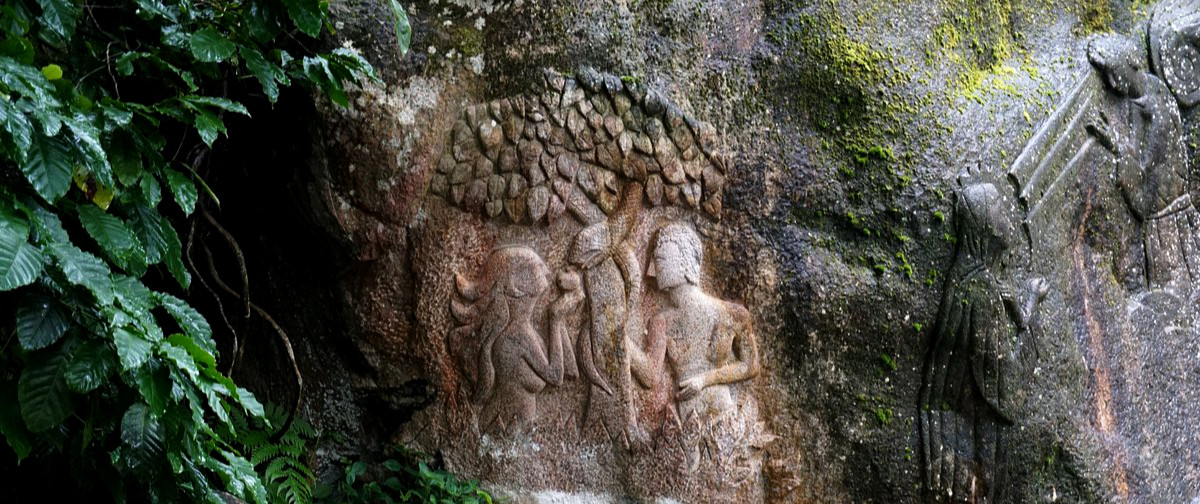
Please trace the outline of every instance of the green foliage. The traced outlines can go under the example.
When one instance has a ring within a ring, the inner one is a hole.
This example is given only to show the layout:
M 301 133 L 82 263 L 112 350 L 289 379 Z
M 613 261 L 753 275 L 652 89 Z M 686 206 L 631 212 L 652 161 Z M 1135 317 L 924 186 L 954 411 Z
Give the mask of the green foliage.
M 254 467 L 261 472 L 268 491 L 269 501 L 273 503 L 304 504 L 311 502 L 315 481 L 315 476 L 309 466 L 310 451 L 309 444 L 318 439 L 319 433 L 314 427 L 302 418 L 295 418 L 288 428 L 277 441 L 272 439 L 276 429 L 285 424 L 288 411 L 272 403 L 267 405 L 265 419 L 251 418 L 235 414 L 233 419 L 238 431 L 238 442 L 244 446 Z
M 0 432 L 11 452 L 0 449 L 0 473 L 55 474 L 57 492 L 80 494 L 97 488 L 115 501 L 220 502 L 219 489 L 251 502 L 267 502 L 271 495 L 302 495 L 306 490 L 285 476 L 296 472 L 311 486 L 309 469 L 279 456 L 264 458 L 253 447 L 244 455 L 235 440 L 248 425 L 263 425 L 264 406 L 218 370 L 217 346 L 205 317 L 167 290 L 187 290 L 191 277 L 185 266 L 177 224 L 203 204 L 200 188 L 215 201 L 193 164 L 228 131 L 226 119 L 276 102 L 282 88 L 295 82 L 315 86 L 337 103 L 347 104 L 345 81 L 376 77 L 368 62 L 347 48 L 320 54 L 301 49 L 327 25 L 327 3 L 319 0 L 138 0 L 134 1 L 8 0 L 0 6 L 0 335 L 15 335 L 16 344 L 0 345 Z M 161 205 L 165 192 L 176 205 Z
M 402 6 L 395 0 L 389 0 L 389 4 L 394 18 L 394 28 L 397 45 L 401 55 L 405 55 L 410 47 L 411 42 L 412 30 L 407 15 Z
M 478 481 L 474 480 L 463 481 L 453 474 L 445 471 L 432 469 L 429 465 L 431 459 L 428 455 L 399 446 L 396 450 L 396 458 L 390 458 L 377 467 L 371 468 L 365 461 L 345 462 L 345 476 L 334 486 L 323 486 L 318 489 L 318 502 L 334 502 L 344 504 L 375 503 L 424 503 L 491 504 L 493 500 L 489 493 L 479 488 Z M 367 479 L 369 473 L 377 477 Z

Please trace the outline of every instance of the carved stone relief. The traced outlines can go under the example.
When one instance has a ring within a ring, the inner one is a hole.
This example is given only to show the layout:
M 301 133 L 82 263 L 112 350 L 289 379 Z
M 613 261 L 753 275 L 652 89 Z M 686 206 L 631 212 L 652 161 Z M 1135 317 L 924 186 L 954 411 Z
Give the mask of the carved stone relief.
M 752 378 L 758 371 L 758 350 L 749 313 L 744 307 L 712 297 L 701 289 L 701 268 L 703 248 L 698 235 L 688 226 L 672 222 L 659 230 L 652 263 L 647 274 L 654 277 L 658 289 L 669 298 L 668 304 L 657 311 L 649 320 L 643 341 L 629 341 L 633 356 L 631 369 L 638 382 L 651 393 L 675 396 L 675 410 L 665 412 L 681 428 L 685 426 L 693 436 L 698 436 L 703 427 L 737 415 L 739 406 L 729 385 Z M 701 444 L 707 442 L 711 447 L 718 439 L 696 437 L 688 447 L 690 468 L 694 471 L 700 461 Z M 667 394 L 654 388 L 667 387 Z
M 1094 40 L 1089 47 L 1089 58 L 1116 101 L 1100 111 L 1099 120 L 1089 124 L 1089 130 L 1116 159 L 1116 177 L 1129 208 L 1143 226 L 1143 250 L 1147 283 L 1150 288 L 1161 288 L 1184 281 L 1190 282 L 1200 275 L 1200 254 L 1194 234 L 1200 220 L 1188 191 L 1188 165 L 1185 158 L 1182 125 L 1178 107 L 1164 82 L 1143 69 L 1144 51 L 1126 37 L 1112 35 Z
M 535 224 L 556 219 L 568 210 L 590 223 L 616 212 L 627 185 L 640 184 L 646 200 L 653 206 L 672 205 L 698 209 L 714 219 L 720 216 L 722 192 L 727 166 L 718 151 L 716 130 L 712 125 L 691 119 L 657 92 L 585 68 L 576 80 L 546 71 L 544 92 L 468 107 L 455 127 L 449 151 L 441 158 L 429 191 L 468 211 L 519 224 Z
M 1007 174 L 1015 185 L 1025 215 L 1023 226 L 1031 248 L 1040 234 L 1052 236 L 1064 231 L 1063 198 L 1084 165 L 1110 167 L 1126 204 L 1144 232 L 1137 252 L 1146 289 L 1176 288 L 1200 277 L 1200 254 L 1196 235 L 1200 221 L 1189 192 L 1189 171 L 1179 104 L 1190 103 L 1188 78 L 1200 75 L 1194 68 L 1196 18 L 1194 1 L 1181 1 L 1164 3 L 1155 10 L 1150 28 L 1152 41 L 1150 53 L 1162 73 L 1169 69 L 1176 84 L 1171 87 L 1145 68 L 1147 48 L 1122 35 L 1107 35 L 1094 39 L 1087 50 L 1091 67 L 1029 142 Z M 1068 207 L 1075 203 L 1066 197 Z
M 1194 495 L 1194 483 L 1134 481 L 1139 472 L 1170 471 L 1173 464 L 1189 465 L 1200 456 L 1191 433 L 1172 424 L 1171 418 L 1186 418 L 1196 411 L 1193 401 L 1179 401 L 1173 379 L 1167 385 L 1143 383 L 1145 377 L 1192 365 L 1199 327 L 1194 312 L 1197 282 L 1200 278 L 1200 217 L 1190 195 L 1197 169 L 1184 140 L 1197 124 L 1187 109 L 1196 105 L 1200 68 L 1196 67 L 1200 3 L 1193 0 L 1173 0 L 1157 4 L 1147 25 L 1148 38 L 1107 35 L 1093 37 L 1086 50 L 1088 64 L 1076 84 L 1034 134 L 1006 174 L 1013 185 L 1027 248 L 990 267 L 984 260 L 970 289 L 960 273 L 948 276 L 937 332 L 929 354 L 919 403 L 926 490 L 940 502 L 999 500 L 994 488 L 1004 475 L 1005 426 L 1022 418 L 1014 414 L 1035 400 L 1027 398 L 1006 404 L 1004 389 L 1032 376 L 1014 359 L 1016 374 L 997 373 L 997 395 L 981 384 L 968 394 L 948 387 L 973 372 L 979 357 L 958 369 L 952 363 L 971 352 L 946 345 L 947 331 L 970 305 L 993 306 L 983 319 L 973 321 L 972 335 L 994 331 L 1017 336 L 1000 340 L 1020 345 L 1025 331 L 1056 338 L 1048 344 L 1076 352 L 1086 374 L 1087 420 L 1084 429 L 1113 460 L 1105 470 L 1115 494 L 1124 495 L 1137 484 L 1157 493 L 1174 484 Z M 1030 300 L 1006 307 L 1001 271 L 1011 268 L 1050 280 L 1031 291 L 1048 294 L 1057 317 L 1032 326 L 1025 323 Z M 970 188 L 964 190 L 958 213 L 959 250 L 954 271 L 959 271 L 965 246 L 970 254 L 972 240 L 961 237 L 977 226 Z M 995 204 L 1002 212 L 1007 206 L 1003 195 Z M 983 408 L 970 395 L 987 397 Z M 1155 446 L 1172 445 L 1167 456 Z M 1009 356 L 1012 350 L 1003 347 L 996 355 Z M 996 295 L 973 297 L 993 290 Z
M 1043 279 L 1031 279 L 1020 296 L 1014 296 L 999 272 L 1000 259 L 1009 246 L 1012 227 L 1003 211 L 999 193 L 990 182 L 970 185 L 961 191 L 955 213 L 958 249 L 948 274 L 934 334 L 926 361 L 920 396 L 920 426 L 924 481 L 930 502 L 997 502 L 999 473 L 1004 470 L 1000 433 L 1018 417 L 1010 388 L 1020 377 L 1014 370 L 1027 335 L 1028 324 L 1038 303 L 1045 297 L 1049 286 Z
M 1188 108 L 1196 105 L 1200 100 L 1200 0 L 1169 0 L 1156 7 L 1149 25 L 1150 52 L 1154 71 L 1169 87 L 1181 107 Z
M 474 232 L 490 243 L 485 258 L 457 259 L 448 303 L 452 327 L 445 332 L 445 351 L 467 404 L 448 403 L 447 414 L 460 420 L 448 423 L 478 430 L 483 443 L 517 443 L 526 438 L 566 440 L 597 448 L 622 461 L 583 470 L 612 473 L 627 484 L 626 493 L 680 491 L 692 484 L 707 487 L 706 495 L 724 495 L 735 500 L 761 492 L 761 450 L 773 439 L 759 415 L 750 383 L 760 367 L 753 317 L 745 307 L 710 294 L 711 278 L 702 278 L 704 245 L 694 223 L 718 220 L 727 165 L 717 146 L 716 128 L 687 116 L 655 91 L 586 69 L 574 78 L 547 71 L 541 91 L 466 108 L 430 181 L 430 207 L 450 215 L 472 214 L 479 224 Z M 632 474 L 624 466 L 650 468 L 644 477 Z M 553 463 L 530 453 L 528 463 Z

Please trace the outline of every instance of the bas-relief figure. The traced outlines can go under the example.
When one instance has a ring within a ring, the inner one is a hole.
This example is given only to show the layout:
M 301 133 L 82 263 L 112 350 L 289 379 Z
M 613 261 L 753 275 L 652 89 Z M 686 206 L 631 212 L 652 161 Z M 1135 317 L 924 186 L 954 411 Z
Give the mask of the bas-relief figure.
M 430 192 L 451 207 L 478 215 L 493 229 L 520 229 L 547 237 L 536 245 L 521 242 L 497 248 L 478 270 L 459 270 L 450 310 L 458 326 L 447 336 L 446 347 L 472 396 L 470 414 L 482 432 L 506 437 L 537 427 L 571 439 L 600 442 L 642 460 L 683 452 L 683 474 L 693 474 L 706 461 L 717 477 L 738 472 L 726 485 L 757 481 L 756 452 L 770 440 L 750 392 L 737 388 L 759 372 L 759 356 L 752 318 L 747 308 L 709 295 L 702 287 L 703 243 L 689 222 L 697 218 L 719 219 L 726 161 L 717 148 L 715 127 L 687 116 L 658 93 L 585 68 L 575 79 L 547 71 L 542 91 L 469 107 L 454 129 L 451 141 L 430 182 Z
M 575 350 L 577 368 L 588 384 L 578 427 L 598 431 L 626 447 L 646 440 L 632 415 L 633 390 L 625 335 L 641 331 L 641 322 L 627 323 L 638 317 L 636 301 L 641 290 L 639 273 L 634 273 L 628 237 L 642 219 L 642 207 L 672 208 L 718 218 L 727 165 L 718 149 L 715 127 L 691 118 L 657 92 L 585 68 L 574 78 L 547 71 L 540 91 L 468 107 L 454 128 L 451 140 L 430 181 L 429 191 L 450 205 L 478 215 L 499 226 L 562 227 L 563 218 L 579 226 L 574 235 L 550 237 L 558 246 L 569 250 L 568 262 L 579 270 L 585 299 L 583 309 L 586 314 Z
M 960 192 L 955 213 L 958 249 L 948 274 L 934 334 L 925 364 L 919 403 L 924 482 L 931 503 L 997 503 L 999 482 L 1003 471 L 1003 456 L 1000 441 L 1001 431 L 1018 417 L 1010 388 L 1022 377 L 1014 375 L 1030 318 L 1049 287 L 1043 279 L 1031 279 L 1021 297 L 1012 295 L 999 271 L 1001 257 L 1009 247 L 1013 228 L 1006 218 L 997 189 L 990 183 L 969 185 Z
M 694 431 L 737 411 L 738 405 L 731 384 L 747 380 L 758 372 L 758 349 L 749 313 L 744 307 L 715 298 L 703 291 L 701 284 L 703 248 L 699 236 L 688 225 L 673 223 L 660 228 L 647 275 L 653 277 L 658 289 L 668 297 L 667 304 L 649 319 L 643 341 L 630 341 L 633 374 L 643 387 L 652 391 L 666 383 L 669 388 L 666 392 L 675 399 L 673 419 Z M 693 440 L 688 449 L 690 469 L 695 470 L 699 463 L 699 440 Z
M 474 387 L 473 402 L 480 404 L 479 423 L 485 430 L 518 428 L 536 417 L 536 397 L 546 386 L 560 386 L 564 377 L 564 347 L 573 347 L 562 325 L 563 319 L 581 300 L 578 290 L 578 279 L 567 274 L 561 283 L 564 293 L 551 307 L 550 331 L 543 331 L 533 320 L 534 310 L 550 286 L 550 271 L 538 254 L 530 248 L 514 246 L 498 249 L 488 260 L 483 279 L 473 281 L 457 276 L 457 291 L 464 301 L 454 300 L 451 305 L 455 319 L 464 324 L 450 333 L 449 346 L 458 352 L 460 369 Z
M 1113 176 L 1130 212 L 1142 227 L 1142 236 L 1132 251 L 1141 265 L 1143 288 L 1151 291 L 1176 290 L 1193 282 L 1200 273 L 1196 234 L 1200 229 L 1200 222 L 1189 192 L 1189 164 L 1184 146 L 1180 107 L 1192 107 L 1200 96 L 1200 35 L 1200 3 L 1195 0 L 1170 0 L 1157 5 L 1148 24 L 1149 39 L 1140 41 L 1118 35 L 1096 37 L 1088 46 L 1087 57 L 1092 65 L 1027 144 L 1008 172 L 1025 214 L 1022 223 L 1031 248 L 1038 248 L 1040 239 L 1066 232 L 1070 222 L 1060 217 L 1078 202 L 1069 194 L 1083 166 L 1093 163 L 1098 167 L 1097 176 Z M 1146 69 L 1147 60 L 1153 64 L 1152 72 Z
M 1197 329 L 1189 315 L 1198 277 L 1200 223 L 1188 186 L 1197 168 L 1184 147 L 1188 113 L 1200 99 L 1200 0 L 1167 0 L 1154 7 L 1144 40 L 1112 35 L 1096 37 L 1087 48 L 1089 66 L 1077 85 L 1036 132 L 1008 172 L 1024 214 L 1022 223 L 1032 256 L 1055 257 L 1065 251 L 1089 253 L 1084 238 L 1086 212 L 1095 183 L 1111 183 L 1127 209 L 1138 235 L 1119 238 L 1127 241 L 1140 281 L 1122 291 L 1129 298 L 1126 309 L 1116 311 L 1122 326 L 1156 335 L 1154 348 L 1130 347 L 1128 335 L 1092 334 L 1092 327 L 1082 350 L 1093 388 L 1109 394 L 1108 374 L 1126 368 L 1110 369 L 1102 346 L 1116 343 L 1123 353 L 1112 357 L 1128 365 L 1167 369 L 1177 365 L 1172 356 L 1194 355 L 1194 351 L 1173 352 L 1188 346 Z M 920 400 L 925 487 L 935 502 L 998 500 L 1004 468 L 1000 426 L 1014 419 L 1014 406 L 1003 403 L 1004 380 L 997 380 L 1000 401 L 981 409 L 965 398 L 973 394 L 989 397 L 988 389 L 980 385 L 961 397 L 947 397 L 942 384 L 955 383 L 965 372 L 951 364 L 962 351 L 944 343 L 957 306 L 951 296 L 962 295 L 961 273 L 948 279 L 937 335 L 931 348 Z M 1153 438 L 1150 443 L 1176 443 L 1172 461 L 1186 465 L 1197 456 L 1188 453 L 1190 433 L 1174 433 L 1167 417 L 1191 410 L 1191 402 L 1173 402 L 1173 382 L 1140 391 L 1136 378 L 1126 377 L 1125 401 L 1151 400 L 1166 405 L 1153 416 L 1127 419 Z M 1081 312 L 1071 314 L 1074 323 L 1086 323 L 1087 303 L 1102 301 L 1102 293 L 1080 272 L 1064 285 L 1066 297 L 1078 300 Z M 1095 428 L 1107 437 L 1115 430 L 1111 399 L 1097 400 Z M 1162 454 L 1144 446 L 1133 462 L 1117 460 L 1116 464 L 1155 465 Z M 1020 333 L 1023 310 L 1008 309 L 1014 332 Z M 989 321 L 1004 320 L 1004 310 L 992 307 Z M 967 232 L 971 222 L 959 222 L 960 233 Z M 962 202 L 969 204 L 972 199 L 965 190 Z M 985 292 L 990 280 L 974 292 Z M 994 322 L 979 327 L 994 330 Z M 1150 481 L 1149 486 L 1170 484 Z
M 1091 131 L 1116 158 L 1116 178 L 1128 206 L 1143 228 L 1143 251 L 1147 284 L 1152 290 L 1194 281 L 1200 274 L 1200 255 L 1195 236 L 1200 220 L 1188 190 L 1188 166 L 1179 109 L 1166 84 L 1144 68 L 1144 50 L 1124 36 L 1110 35 L 1092 41 L 1089 47 L 1089 59 L 1101 76 L 1109 92 L 1117 98 L 1115 105 L 1101 112 L 1101 120 L 1092 124 Z

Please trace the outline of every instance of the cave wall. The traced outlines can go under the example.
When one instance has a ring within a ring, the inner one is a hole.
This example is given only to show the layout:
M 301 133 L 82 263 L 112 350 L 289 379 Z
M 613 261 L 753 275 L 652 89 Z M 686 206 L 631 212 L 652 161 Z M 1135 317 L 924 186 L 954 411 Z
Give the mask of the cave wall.
M 402 442 L 435 455 L 443 465 L 521 502 L 595 501 L 770 502 L 941 502 L 946 491 L 974 488 L 978 502 L 1192 502 L 1200 493 L 1196 429 L 1199 337 L 1186 258 L 1156 281 L 1148 271 L 1145 219 L 1128 203 L 1116 166 L 1133 158 L 1101 137 L 1138 149 L 1122 104 L 1089 61 L 1089 45 L 1114 32 L 1146 51 L 1155 3 L 1090 0 L 786 1 L 425 2 L 404 5 L 414 26 L 411 51 L 398 52 L 385 2 L 334 1 L 335 44 L 360 50 L 380 69 L 381 80 L 356 88 L 346 109 L 319 101 L 291 141 L 304 146 L 281 197 L 305 235 L 296 248 L 265 244 L 262 268 L 279 297 L 304 299 L 275 310 L 297 343 L 307 389 L 305 413 L 349 438 L 327 448 L 325 459 Z M 1194 187 L 1195 112 L 1184 106 L 1171 165 Z M 684 379 L 728 365 L 727 382 L 690 397 Z M 1199 222 L 1171 218 L 1170 239 L 1182 241 Z M 303 255 L 323 272 L 313 279 L 285 265 Z M 1195 17 L 1196 2 L 1173 1 L 1170 20 Z M 1111 124 L 1119 133 L 1103 137 L 1099 124 Z

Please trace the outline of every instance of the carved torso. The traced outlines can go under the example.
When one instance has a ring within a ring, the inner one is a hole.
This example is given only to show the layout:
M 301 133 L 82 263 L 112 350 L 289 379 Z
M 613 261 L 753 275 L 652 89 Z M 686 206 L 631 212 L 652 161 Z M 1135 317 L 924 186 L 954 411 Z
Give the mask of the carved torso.
M 1163 82 L 1153 75 L 1145 74 L 1146 93 L 1138 99 L 1122 101 L 1124 112 L 1128 143 L 1122 147 L 1118 162 L 1121 187 L 1134 213 L 1144 220 L 1161 217 L 1177 199 L 1187 194 L 1187 165 L 1181 136 L 1182 126 L 1179 112 L 1174 99 Z

